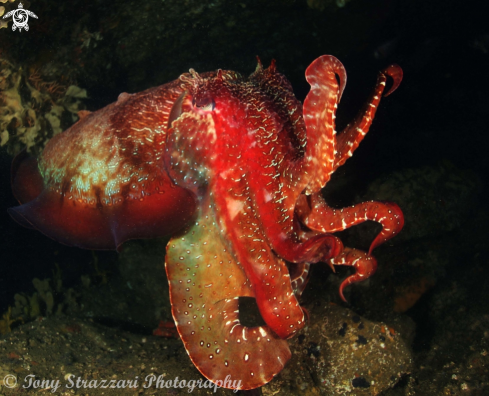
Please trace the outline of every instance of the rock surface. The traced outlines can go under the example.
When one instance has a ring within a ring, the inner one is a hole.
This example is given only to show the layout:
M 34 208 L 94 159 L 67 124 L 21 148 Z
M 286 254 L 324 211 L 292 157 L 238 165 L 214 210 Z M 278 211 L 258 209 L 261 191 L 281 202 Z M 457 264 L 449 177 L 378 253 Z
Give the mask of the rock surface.
M 311 395 L 315 394 L 328 395 L 377 395 L 396 384 L 404 376 L 410 373 L 413 361 L 410 350 L 400 333 L 385 324 L 373 322 L 362 317 L 350 310 L 333 304 L 317 308 L 312 311 L 309 323 L 299 336 L 290 341 L 292 359 L 283 371 L 270 383 L 263 388 L 264 395 L 278 394 L 283 395 Z

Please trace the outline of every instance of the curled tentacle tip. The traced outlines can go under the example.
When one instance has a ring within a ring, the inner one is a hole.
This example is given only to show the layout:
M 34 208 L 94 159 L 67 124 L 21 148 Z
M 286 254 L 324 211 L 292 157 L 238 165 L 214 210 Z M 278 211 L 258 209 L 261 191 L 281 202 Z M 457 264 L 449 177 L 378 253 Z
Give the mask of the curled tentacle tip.
M 348 279 L 350 278 L 346 278 L 341 284 L 339 288 L 339 295 L 341 299 L 343 302 L 348 303 L 348 302 L 344 296 L 344 295 L 343 291 L 345 287 L 349 284 Z
M 393 81 L 393 85 L 391 87 L 383 96 L 386 97 L 393 93 L 399 86 L 403 78 L 403 72 L 402 68 L 398 65 L 396 64 L 392 64 L 382 71 L 382 73 L 391 77 Z
M 372 252 L 375 248 L 379 246 L 388 240 L 390 238 L 385 238 L 381 235 L 383 234 L 379 234 L 374 240 L 371 244 L 368 252 L 368 256 L 372 256 Z

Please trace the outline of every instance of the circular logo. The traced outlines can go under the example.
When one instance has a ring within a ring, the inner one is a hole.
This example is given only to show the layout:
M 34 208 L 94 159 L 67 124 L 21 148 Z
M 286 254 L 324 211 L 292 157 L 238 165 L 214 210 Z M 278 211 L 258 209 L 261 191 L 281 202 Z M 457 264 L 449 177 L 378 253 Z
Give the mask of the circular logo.
M 23 4 L 19 2 L 18 8 L 9 12 L 3 16 L 3 20 L 7 18 L 12 17 L 12 23 L 13 21 L 12 30 L 15 31 L 18 27 L 20 33 L 24 28 L 27 32 L 29 30 L 28 21 L 29 16 L 33 17 L 37 19 L 38 17 L 32 12 L 23 8 Z
M 15 388 L 17 385 L 17 378 L 16 376 L 11 374 L 8 374 L 4 377 L 3 382 L 4 386 L 7 388 Z

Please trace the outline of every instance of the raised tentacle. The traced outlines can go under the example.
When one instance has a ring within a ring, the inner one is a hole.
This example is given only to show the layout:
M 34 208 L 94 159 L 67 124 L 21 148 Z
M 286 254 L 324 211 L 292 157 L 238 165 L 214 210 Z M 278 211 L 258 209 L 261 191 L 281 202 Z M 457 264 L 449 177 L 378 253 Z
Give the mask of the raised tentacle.
M 371 125 L 386 85 L 387 75 L 393 79 L 393 85 L 384 96 L 388 96 L 397 89 L 402 80 L 403 73 L 401 68 L 397 65 L 392 65 L 379 73 L 376 85 L 369 99 L 362 110 L 358 114 L 355 119 L 344 128 L 344 130 L 336 135 L 336 149 L 334 161 L 333 171 L 345 163 L 347 159 L 351 157 L 353 153 L 368 132 Z
M 333 56 L 325 55 L 315 60 L 306 70 L 306 79 L 312 87 L 304 102 L 303 113 L 307 134 L 306 159 L 308 172 L 310 176 L 309 183 L 305 190 L 306 194 L 310 194 L 319 191 L 329 180 L 334 170 L 335 152 L 335 137 L 336 133 L 335 126 L 335 115 L 337 107 L 346 83 L 346 72 L 341 62 Z M 340 84 L 338 84 L 337 75 L 339 78 Z

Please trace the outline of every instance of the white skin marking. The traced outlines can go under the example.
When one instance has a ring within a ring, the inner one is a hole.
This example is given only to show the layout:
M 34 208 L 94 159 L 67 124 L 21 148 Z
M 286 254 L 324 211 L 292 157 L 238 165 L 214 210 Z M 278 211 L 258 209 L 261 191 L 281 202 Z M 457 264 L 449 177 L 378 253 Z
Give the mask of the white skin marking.
M 228 178 L 230 172 L 231 174 L 233 171 L 232 169 L 228 169 L 228 170 L 221 172 L 220 172 L 219 176 L 225 180 Z
M 231 220 L 232 220 L 236 217 L 239 212 L 243 210 L 244 206 L 244 202 L 242 201 L 235 200 L 227 197 L 226 202 L 227 207 Z
M 269 191 L 264 189 L 263 192 L 264 192 L 265 202 L 268 202 L 272 200 L 272 196 Z

